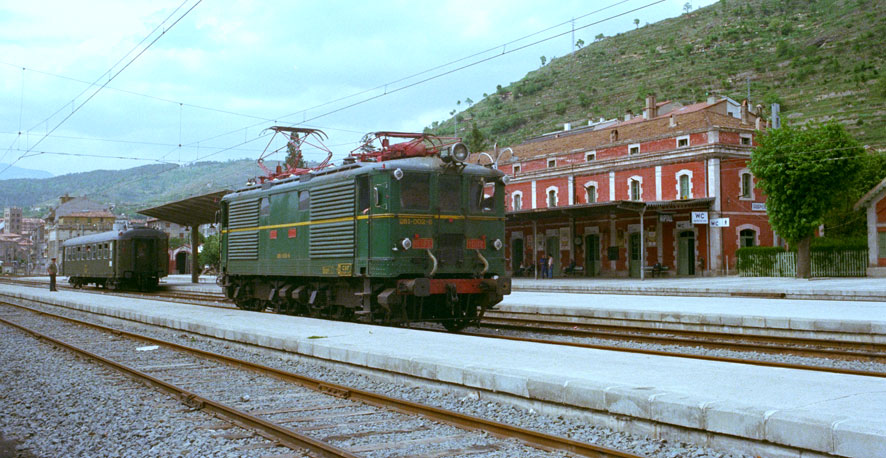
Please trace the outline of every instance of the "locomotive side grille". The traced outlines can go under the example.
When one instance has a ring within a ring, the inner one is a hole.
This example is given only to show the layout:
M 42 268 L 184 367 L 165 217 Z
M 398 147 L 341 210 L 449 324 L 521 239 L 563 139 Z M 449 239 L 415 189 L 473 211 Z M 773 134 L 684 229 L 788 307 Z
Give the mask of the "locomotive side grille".
M 343 221 L 313 224 L 309 227 L 310 237 L 310 258 L 319 258 L 354 257 L 355 235 L 355 223 L 353 219 L 355 204 L 355 187 L 353 181 L 346 181 L 316 187 L 311 190 L 311 202 L 310 217 L 312 221 L 340 218 L 349 218 Z
M 437 256 L 442 267 L 452 267 L 460 263 L 463 259 L 465 248 L 465 236 L 462 234 L 440 234 L 437 238 L 438 243 Z
M 246 231 L 232 232 L 228 234 L 228 258 L 232 260 L 254 260 L 258 259 L 258 229 Z M 229 229 L 257 228 L 259 220 L 259 199 L 252 199 L 244 201 L 231 203 L 229 207 Z

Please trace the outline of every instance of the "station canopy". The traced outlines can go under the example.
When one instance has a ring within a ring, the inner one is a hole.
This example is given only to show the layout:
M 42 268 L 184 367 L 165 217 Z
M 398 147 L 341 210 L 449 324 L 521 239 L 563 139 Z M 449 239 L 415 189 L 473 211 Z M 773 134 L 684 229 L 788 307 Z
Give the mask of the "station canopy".
M 711 197 L 707 198 L 686 199 L 667 201 L 613 201 L 557 207 L 549 207 L 512 211 L 506 214 L 507 222 L 536 221 L 559 217 L 580 217 L 604 214 L 622 215 L 627 214 L 633 215 L 641 212 L 660 213 L 669 213 L 693 210 L 709 210 L 715 199 Z
M 138 211 L 138 213 L 164 221 L 190 227 L 214 223 L 216 211 L 220 208 L 219 204 L 223 196 L 231 192 L 230 190 L 222 190 L 177 201 Z

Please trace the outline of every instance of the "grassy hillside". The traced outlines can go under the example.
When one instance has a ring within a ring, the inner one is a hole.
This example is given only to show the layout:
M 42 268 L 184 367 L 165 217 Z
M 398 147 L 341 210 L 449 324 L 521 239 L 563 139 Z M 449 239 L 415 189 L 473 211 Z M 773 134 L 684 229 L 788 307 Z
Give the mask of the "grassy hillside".
M 886 0 L 722 0 L 717 4 L 618 35 L 596 40 L 569 56 L 555 59 L 518 81 L 498 88 L 458 116 L 459 136 L 466 136 L 474 122 L 492 145 L 495 140 L 500 146 L 522 142 L 525 138 L 560 129 L 565 121 L 575 126 L 586 125 L 588 119 L 622 117 L 627 109 L 640 114 L 646 93 L 655 92 L 659 101 L 676 100 L 686 104 L 705 100 L 707 94 L 725 95 L 739 101 L 747 97 L 747 81 L 750 85 L 752 105 L 763 104 L 768 115 L 770 102 L 780 102 L 783 122 L 794 123 L 837 118 L 862 144 L 886 150 L 886 20 Z M 440 134 L 453 133 L 453 118 L 427 129 Z
M 72 196 L 85 196 L 97 202 L 114 205 L 114 213 L 132 215 L 135 210 L 221 189 L 242 187 L 247 179 L 260 175 L 261 171 L 252 159 L 224 162 L 204 162 L 185 167 L 167 164 L 142 166 L 124 170 L 102 170 L 66 175 L 44 179 L 24 179 L 0 180 L 0 196 L 4 196 L 4 205 L 21 206 L 29 216 L 45 216 L 49 207 L 58 205 L 58 197 L 67 193 Z

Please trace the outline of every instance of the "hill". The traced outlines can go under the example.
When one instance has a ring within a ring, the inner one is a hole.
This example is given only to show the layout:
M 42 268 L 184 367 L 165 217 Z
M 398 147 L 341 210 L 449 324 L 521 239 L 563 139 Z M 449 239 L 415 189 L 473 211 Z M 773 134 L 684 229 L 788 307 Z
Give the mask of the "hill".
M 749 83 L 751 105 L 763 104 L 768 117 L 770 102 L 780 102 L 783 122 L 796 123 L 837 119 L 863 144 L 886 150 L 886 41 L 886 2 L 879 0 L 723 0 L 717 4 L 608 38 L 598 35 L 596 40 L 571 55 L 555 59 L 516 82 L 499 87 L 470 108 L 443 122 L 435 122 L 427 131 L 443 135 L 453 133 L 453 122 L 457 119 L 459 135 L 466 138 L 474 122 L 491 147 L 493 140 L 500 146 L 519 143 L 528 138 L 561 129 L 567 121 L 576 126 L 601 118 L 622 117 L 628 108 L 639 114 L 646 94 L 655 92 L 659 101 L 674 100 L 686 104 L 704 101 L 708 94 L 725 95 L 739 101 L 747 97 Z
M 23 207 L 29 216 L 45 216 L 49 207 L 58 205 L 58 197 L 67 193 L 72 196 L 85 196 L 97 202 L 113 205 L 113 211 L 118 214 L 133 215 L 136 210 L 209 192 L 242 187 L 248 179 L 262 174 L 254 160 L 239 160 L 226 162 L 204 162 L 184 167 L 171 164 L 148 165 L 122 170 L 101 170 L 65 175 L 43 179 L 13 179 L 0 181 L 0 196 L 4 196 L 4 205 Z
M 8 166 L 10 164 L 0 163 L 0 170 L 7 169 L 0 174 L 0 180 L 23 178 L 48 178 L 54 176 L 50 173 L 42 170 L 37 170 L 17 167 L 15 166 Z

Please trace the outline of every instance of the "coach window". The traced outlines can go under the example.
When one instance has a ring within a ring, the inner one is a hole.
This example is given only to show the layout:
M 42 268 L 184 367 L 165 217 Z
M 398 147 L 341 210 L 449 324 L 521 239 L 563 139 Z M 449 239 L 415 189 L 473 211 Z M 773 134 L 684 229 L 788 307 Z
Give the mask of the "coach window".
M 460 213 L 461 209 L 461 177 L 458 175 L 440 175 L 438 179 L 438 204 L 441 212 L 451 212 Z
M 407 173 L 399 180 L 400 192 L 400 205 L 402 210 L 428 210 L 430 203 L 430 178 L 428 174 L 424 173 Z

